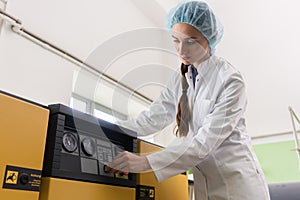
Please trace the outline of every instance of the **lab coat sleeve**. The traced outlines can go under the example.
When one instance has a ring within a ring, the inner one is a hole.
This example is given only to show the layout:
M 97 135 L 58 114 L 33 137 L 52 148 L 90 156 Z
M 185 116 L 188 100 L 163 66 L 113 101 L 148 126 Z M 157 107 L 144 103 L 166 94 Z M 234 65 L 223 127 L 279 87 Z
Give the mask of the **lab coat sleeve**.
M 179 90 L 175 87 L 178 87 L 178 72 L 175 72 L 174 74 L 168 82 L 165 88 L 161 92 L 159 97 L 153 102 L 148 110 L 141 112 L 137 118 L 124 121 L 118 121 L 117 124 L 124 127 L 137 132 L 139 136 L 146 136 L 161 130 L 170 124 L 175 120 L 175 116 L 177 111 L 177 94 L 178 93 L 174 92 Z
M 162 181 L 168 178 L 183 172 L 201 163 L 201 161 L 213 151 L 217 149 L 220 145 L 233 131 L 244 112 L 246 103 L 245 90 L 244 83 L 239 73 L 231 75 L 231 76 L 221 84 L 219 94 L 216 102 L 208 115 L 204 119 L 202 127 L 198 129 L 197 134 L 189 139 L 184 140 L 180 145 L 172 145 L 159 152 L 154 153 L 147 156 L 150 165 L 155 174 L 158 181 Z

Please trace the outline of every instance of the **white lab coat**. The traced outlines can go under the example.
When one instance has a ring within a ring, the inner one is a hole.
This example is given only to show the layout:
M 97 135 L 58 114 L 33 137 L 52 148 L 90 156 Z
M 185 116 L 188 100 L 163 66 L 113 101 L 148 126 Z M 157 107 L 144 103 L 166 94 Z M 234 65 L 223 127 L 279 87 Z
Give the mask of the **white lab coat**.
M 269 193 L 264 177 L 263 172 L 251 146 L 250 140 L 245 128 L 245 120 L 244 115 L 246 104 L 245 86 L 241 74 L 223 59 L 213 55 L 198 66 L 198 74 L 196 78 L 195 89 L 192 81 L 191 66 L 186 75 L 189 85 L 188 94 L 192 115 L 192 121 L 188 135 L 179 145 L 171 145 L 159 152 L 154 153 L 147 156 L 148 161 L 155 174 L 158 181 L 162 181 L 168 178 L 183 172 L 188 169 L 192 168 L 194 177 L 195 194 L 196 200 L 270 200 Z M 136 131 L 141 135 L 147 135 L 159 131 L 174 121 L 176 116 L 178 102 L 181 95 L 181 74 L 176 72 L 160 95 L 151 106 L 150 109 L 141 113 L 138 118 L 118 123 L 121 125 Z

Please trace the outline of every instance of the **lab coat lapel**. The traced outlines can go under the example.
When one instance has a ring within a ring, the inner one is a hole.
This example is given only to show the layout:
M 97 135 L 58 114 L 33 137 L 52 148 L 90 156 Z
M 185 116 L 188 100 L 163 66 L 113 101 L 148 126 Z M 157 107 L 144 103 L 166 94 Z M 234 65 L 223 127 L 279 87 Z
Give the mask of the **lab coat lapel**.
M 191 66 L 189 66 L 188 71 L 185 75 L 187 81 L 189 85 L 188 92 L 188 96 L 190 104 L 190 109 L 193 110 L 194 102 L 194 95 L 195 91 L 194 88 L 192 75 Z
M 193 114 L 194 104 L 194 96 L 195 92 L 194 88 L 192 75 L 191 66 L 189 66 L 188 71 L 185 75 L 187 81 L 189 85 L 188 91 L 187 95 L 188 94 L 189 103 L 191 114 L 191 121 L 193 121 L 193 116 L 192 112 Z M 188 132 L 194 132 L 194 125 L 192 122 L 190 125 L 190 131 Z M 194 135 L 189 133 L 188 136 Z
M 198 66 L 197 69 L 198 74 L 197 74 L 195 83 L 194 96 L 193 100 L 196 101 L 196 99 L 202 96 L 207 96 L 208 95 L 207 92 L 212 92 L 214 91 L 209 91 L 209 88 L 207 88 L 207 83 L 211 77 L 214 69 L 216 68 L 217 64 L 216 58 L 213 54 L 212 56 Z M 206 98 L 208 97 L 204 97 Z

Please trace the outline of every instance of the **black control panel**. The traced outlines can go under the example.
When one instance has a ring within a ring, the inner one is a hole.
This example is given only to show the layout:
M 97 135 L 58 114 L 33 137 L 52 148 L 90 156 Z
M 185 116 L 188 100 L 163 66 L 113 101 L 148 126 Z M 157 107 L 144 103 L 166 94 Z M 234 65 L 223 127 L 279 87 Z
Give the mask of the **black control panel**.
M 52 177 L 76 180 L 121 186 L 132 187 L 136 187 L 136 178 L 135 174 L 111 174 L 105 172 L 105 166 L 117 155 L 123 151 L 137 152 L 137 137 L 136 133 L 127 129 L 123 128 L 87 114 L 83 113 L 60 104 L 49 105 L 50 113 L 43 169 L 42 173 L 43 177 Z

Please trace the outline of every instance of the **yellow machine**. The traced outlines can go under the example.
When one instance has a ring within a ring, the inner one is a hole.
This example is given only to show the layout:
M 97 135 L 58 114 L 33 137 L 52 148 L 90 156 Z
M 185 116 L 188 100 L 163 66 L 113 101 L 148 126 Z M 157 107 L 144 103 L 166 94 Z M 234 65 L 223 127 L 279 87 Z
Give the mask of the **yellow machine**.
M 188 182 L 187 175 L 181 174 L 160 183 L 157 182 L 153 173 L 131 174 L 127 175 L 117 174 L 106 174 L 103 168 L 115 156 L 123 150 L 141 153 L 147 153 L 162 149 L 156 145 L 136 139 L 136 133 L 122 129 L 117 126 L 59 104 L 47 107 L 7 93 L 0 90 L 0 179 L 2 186 L 0 190 L 0 200 L 80 200 L 84 199 L 93 200 L 105 199 L 118 200 L 188 200 Z
M 104 167 L 119 153 L 124 150 L 136 152 L 136 133 L 129 130 L 127 131 L 122 130 L 116 125 L 104 121 L 87 114 L 79 112 L 61 104 L 49 105 L 50 112 L 49 125 L 45 152 L 42 182 L 40 196 L 39 200 L 129 200 L 135 200 L 136 187 L 136 175 L 130 173 L 129 175 L 117 174 L 109 174 L 105 172 Z
M 15 96 L 2 91 L 0 91 L 0 179 L 2 187 L 0 189 L 0 200 L 38 200 L 41 181 L 41 173 L 43 162 L 44 152 L 49 114 L 49 110 L 43 106 Z
M 137 179 L 137 187 L 136 200 L 188 200 L 188 178 L 186 174 L 181 174 L 168 179 L 160 183 L 158 183 L 153 172 L 144 173 L 138 174 Z M 162 148 L 154 144 L 149 143 L 138 139 L 137 145 L 138 149 L 138 153 L 149 153 L 157 151 L 162 149 Z

